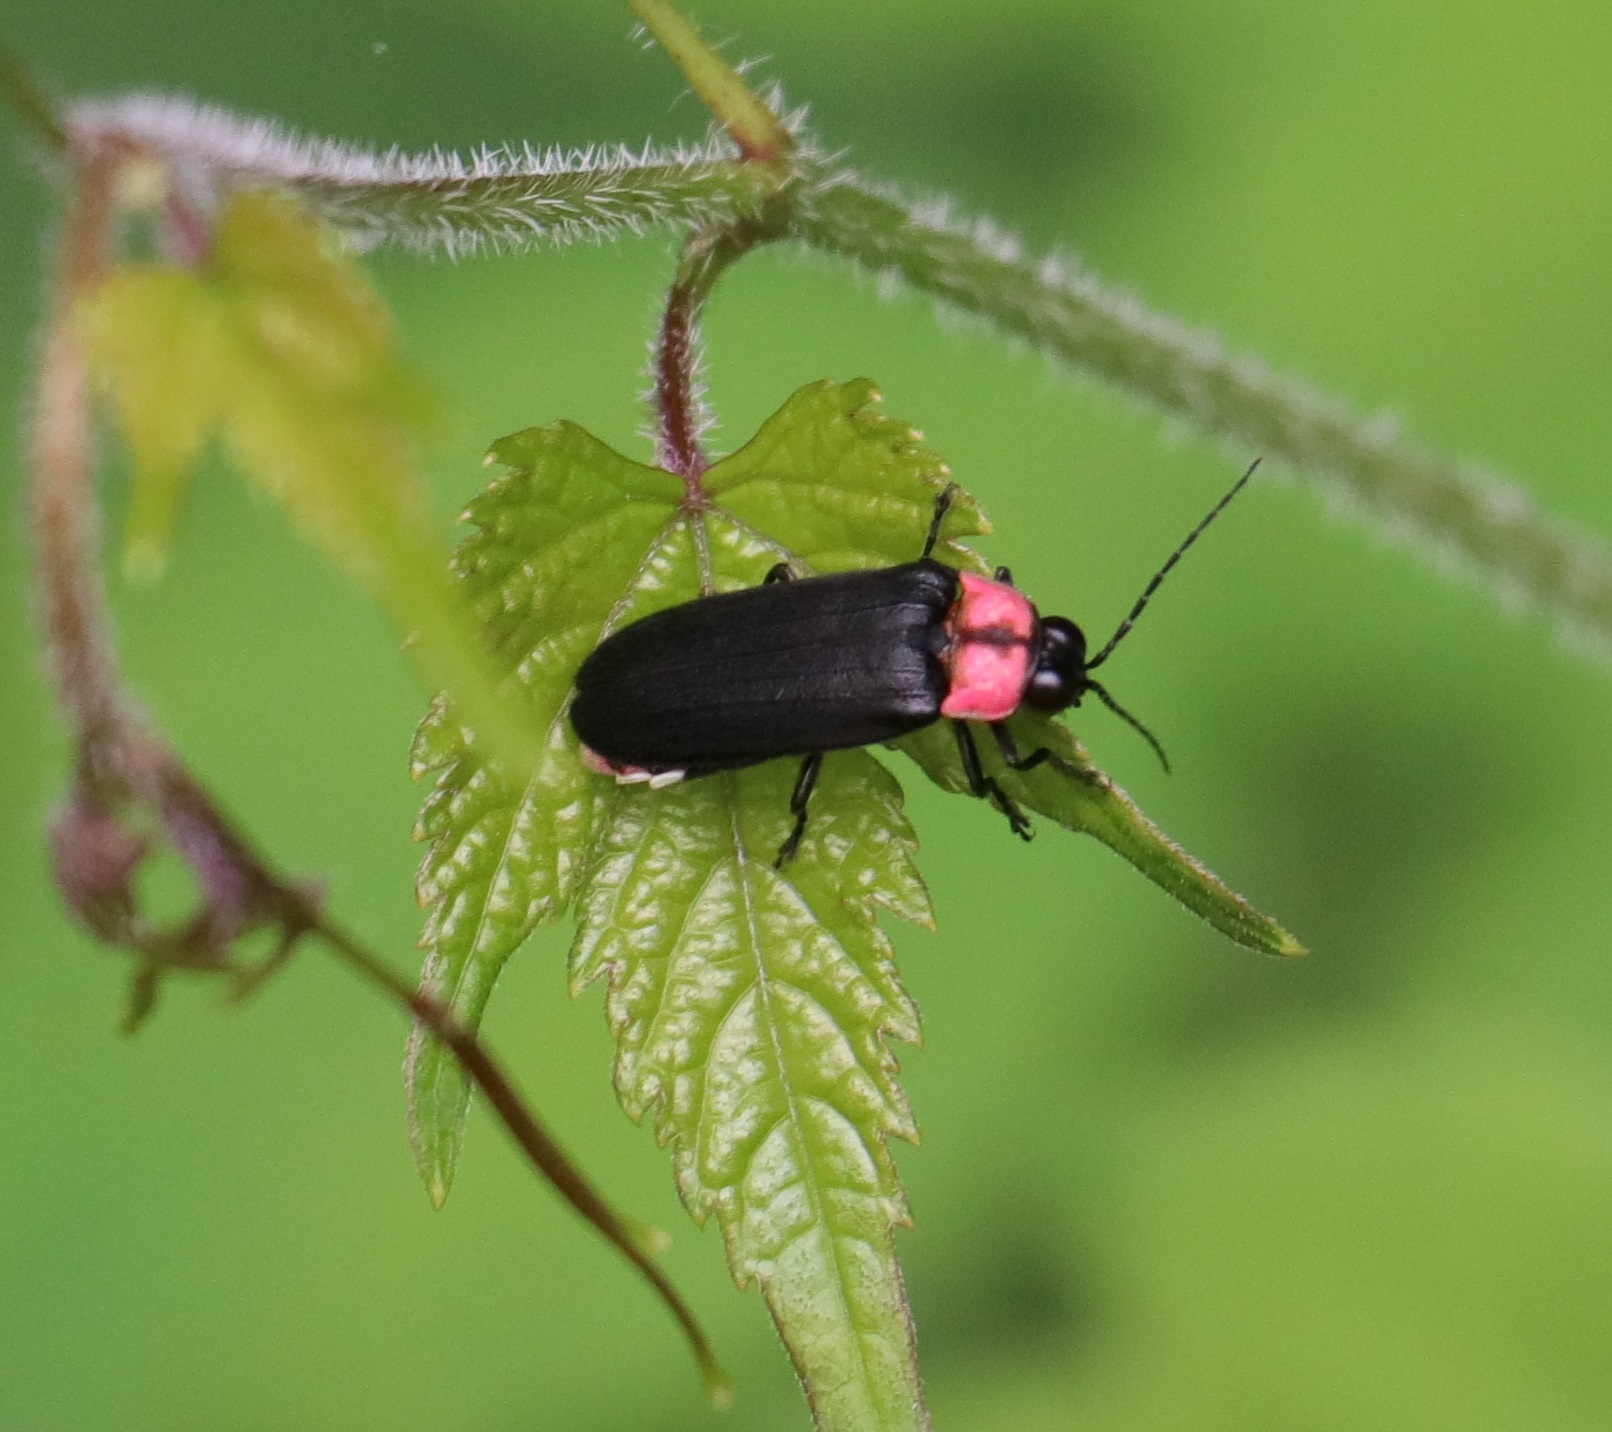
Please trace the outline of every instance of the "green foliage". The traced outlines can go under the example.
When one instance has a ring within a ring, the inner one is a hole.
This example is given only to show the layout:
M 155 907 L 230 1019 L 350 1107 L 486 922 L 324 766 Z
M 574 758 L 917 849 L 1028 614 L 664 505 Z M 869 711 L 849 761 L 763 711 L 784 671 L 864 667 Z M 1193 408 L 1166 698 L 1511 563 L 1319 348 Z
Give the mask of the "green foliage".
M 1326 935 L 1328 959 L 1305 966 L 1062 959 L 1057 1018 L 959 960 L 928 973 L 926 1004 L 970 1108 L 990 1110 L 1037 1090 L 1058 1138 L 1021 1139 L 1004 1181 L 1002 1137 L 955 1139 L 924 1157 L 926 1240 L 940 1234 L 922 1294 L 929 1355 L 963 1352 L 945 1374 L 947 1427 L 1596 1424 L 1606 1400 L 1604 1012 L 1608 1007 L 1594 843 L 1605 705 L 1528 623 L 1493 630 L 1409 565 L 1348 554 L 1351 543 L 1301 521 L 1283 529 L 1282 562 L 1303 576 L 1266 604 L 1257 771 L 1247 783 L 1187 782 L 1266 852 L 1265 875 Z M 1172 9 L 1170 23 L 1092 30 L 1082 7 L 949 11 L 916 28 L 863 7 L 826 6 L 808 25 L 748 40 L 788 56 L 825 126 L 857 146 L 859 164 L 967 174 L 960 185 L 1094 255 L 1125 253 L 1131 279 L 1158 293 L 1191 293 L 1198 316 L 1244 314 L 1256 267 L 1262 308 L 1289 323 L 1269 336 L 1285 357 L 1386 397 L 1408 426 L 1431 424 L 1447 441 L 1528 457 L 1553 503 L 1596 521 L 1603 333 L 1586 316 L 1602 268 L 1605 158 L 1588 139 L 1604 103 L 1605 7 L 1568 3 L 1544 31 L 1514 8 L 1293 6 L 1256 53 L 1223 6 Z M 284 1392 L 336 1423 L 530 1421 L 531 1376 L 508 1352 L 510 1313 L 545 1362 L 542 1421 L 593 1425 L 601 1402 L 682 1426 L 653 1358 L 571 1332 L 628 1317 L 639 1289 L 589 1290 L 577 1301 L 525 1295 L 564 1255 L 489 1222 L 497 1201 L 456 1214 L 468 1277 L 439 1279 L 400 1259 L 410 1225 L 383 1197 L 307 1199 L 325 1122 L 308 1119 L 303 1020 L 275 1020 L 262 1078 L 223 1054 L 230 1082 L 281 1155 L 258 1165 L 245 1201 L 185 1195 L 221 1189 L 241 1170 L 238 1131 L 196 1106 L 195 1066 L 129 1078 L 128 1052 L 71 1014 L 105 973 L 87 959 L 17 960 L 9 1048 L 36 1097 L 13 1100 L 8 1403 L 21 1425 L 172 1422 L 172 1384 L 212 1424 L 284 1420 Z M 1312 422 L 1290 383 L 1206 339 L 1197 365 L 1172 322 L 1075 264 L 1015 256 L 1003 238 L 852 179 L 840 213 L 803 213 L 795 233 L 876 274 L 895 273 L 1240 451 L 1378 479 L 1367 499 L 1389 531 L 1405 528 L 1400 490 L 1442 490 L 1387 470 L 1406 450 L 1390 425 L 1360 425 L 1356 440 Z M 415 180 L 270 171 L 330 221 L 366 242 L 460 252 L 485 242 L 544 246 L 743 214 L 744 165 Z M 587 50 L 595 34 L 536 14 L 529 34 L 461 24 L 393 33 L 390 59 L 344 72 L 303 64 L 278 76 L 274 107 L 286 115 L 330 113 L 332 89 L 367 86 L 364 129 L 387 133 L 520 132 L 510 109 L 487 107 L 526 72 L 570 118 L 601 138 L 636 129 L 643 109 L 631 71 Z M 246 687 L 311 741 L 338 735 L 306 715 L 340 704 L 353 737 L 396 714 L 343 625 L 269 595 L 238 559 L 241 533 L 211 531 L 196 577 L 270 630 Z M 1498 590 L 1530 592 L 1611 631 L 1604 560 L 1584 543 L 1554 542 L 1540 517 L 1491 484 L 1490 501 L 1413 504 L 1441 559 L 1458 545 Z M 987 450 L 1005 423 L 1025 501 L 1068 495 L 1068 441 L 1059 403 L 1036 393 L 992 345 L 910 340 L 902 389 L 957 395 L 959 364 L 977 402 L 952 406 L 960 437 Z M 20 561 L 10 563 L 9 862 L 0 862 L 14 949 L 63 946 L 60 914 L 43 899 L 33 830 L 48 797 Z M 356 778 L 333 790 L 317 833 L 300 784 L 262 779 L 263 747 L 214 739 L 206 762 L 266 830 L 306 830 L 312 847 L 294 857 L 328 866 L 333 845 L 347 898 L 380 880 L 388 811 Z M 746 274 L 744 305 L 786 316 L 716 355 L 724 400 L 745 407 L 800 354 L 866 336 L 850 302 L 800 303 L 799 276 L 784 265 Z M 471 409 L 497 410 L 503 391 L 488 382 L 508 289 L 484 271 L 416 272 L 413 282 L 455 286 L 432 368 L 453 376 Z M 31 17 L 66 16 L 52 69 L 66 80 L 127 72 L 129 30 L 103 16 L 21 7 L 17 40 L 51 43 Z M 1080 450 L 1145 507 L 1165 480 L 1105 404 L 1076 404 Z M 526 387 L 545 393 L 555 366 L 595 397 L 620 380 L 607 324 L 564 334 L 561 359 L 527 346 Z M 200 154 L 189 125 L 154 131 L 135 147 L 166 158 L 202 191 L 225 195 L 241 173 L 235 139 Z M 240 46 L 168 46 L 145 78 L 249 103 L 231 67 Z M 333 1360 L 305 1290 L 329 1279 L 331 1250 L 375 1334 Z M 1203 668 L 1193 711 L 1230 755 L 1229 712 L 1245 710 L 1249 663 L 1232 654 Z M 598 314 L 620 289 L 622 265 L 565 264 L 556 312 Z M 30 348 L 31 246 L 25 239 L 0 282 L 13 310 L 11 368 Z M 182 644 L 144 642 L 139 667 L 174 695 L 198 675 Z M 254 1198 L 298 1210 L 312 1238 L 241 1240 Z M 1226 365 L 1266 392 L 1264 427 L 1226 426 L 1235 392 L 1218 379 Z M 31 171 L 11 176 L 17 236 L 48 223 Z M 1517 797 L 1499 822 L 1481 809 L 1487 773 L 1514 757 Z M 123 1137 L 174 1106 L 187 1173 L 177 1184 L 171 1138 Z M 160 1032 L 205 1061 L 220 1031 L 192 1021 Z M 984 916 L 1010 940 L 1041 927 L 1023 901 Z M 244 1297 L 259 1337 L 231 1339 L 219 1296 Z M 1257 260 L 1215 262 L 1216 241 L 1272 238 Z M 752 1396 L 767 1374 L 746 1368 L 740 1417 L 785 1422 Z M 536 69 L 585 76 L 587 117 Z M 361 1049 L 324 1076 L 362 1092 Z M 393 69 L 413 36 L 431 61 L 401 80 Z M 961 1121 L 940 1086 L 925 1093 L 920 1114 Z M 978 1014 L 964 1034 L 934 1020 L 949 1004 Z M 1280 121 L 1249 126 L 1249 81 Z M 1038 534 L 1016 530 L 1001 555 L 1023 563 Z M 999 820 L 960 811 L 1017 857 Z M 437 1374 L 411 1377 L 427 1326 Z M 196 715 L 221 699 L 211 680 L 190 693 Z M 1184 168 L 1166 137 L 1203 137 Z M 1455 134 L 1469 163 L 1437 164 Z M 314 10 L 279 17 L 317 34 Z
M 687 554 L 688 528 L 676 518 L 682 484 L 663 472 L 629 462 L 571 424 L 562 423 L 505 438 L 488 457 L 512 469 L 470 505 L 466 517 L 477 529 L 455 556 L 455 566 L 499 661 L 515 681 L 545 734 L 543 759 L 519 789 L 480 746 L 471 744 L 447 703 L 439 699 L 419 730 L 414 753 L 415 773 L 439 772 L 415 833 L 430 845 L 418 878 L 418 896 L 427 910 L 425 982 L 445 999 L 461 1022 L 476 1028 L 501 966 L 539 922 L 561 913 L 576 895 L 602 789 L 581 767 L 564 713 L 574 672 L 626 591 L 650 596 L 670 584 L 671 601 L 692 594 L 677 556 Z M 470 1090 L 455 1060 L 416 1027 L 407 1062 L 412 1137 L 428 1190 L 439 1205 L 450 1189 Z
M 550 732 L 544 764 L 517 792 L 440 702 L 421 729 L 416 766 L 439 773 L 419 827 L 429 846 L 419 885 L 428 912 L 426 981 L 474 1028 L 504 960 L 539 922 L 577 904 L 574 983 L 608 977 L 610 1019 L 620 1046 L 616 1083 L 625 1108 L 674 1145 L 680 1192 L 697 1219 L 716 1212 L 738 1280 L 759 1280 L 827 1425 L 886 1424 L 917 1405 L 917 1377 L 890 1227 L 906 1216 L 885 1139 L 914 1133 L 884 1040 L 917 1038 L 916 1015 L 895 979 L 877 911 L 929 922 L 895 781 L 865 752 L 841 753 L 827 761 L 806 843 L 785 873 L 770 866 L 786 830 L 790 762 L 657 792 L 619 789 L 581 767 L 564 711 L 576 665 L 607 630 L 707 590 L 753 586 L 785 555 L 815 569 L 884 566 L 918 551 L 946 472 L 908 428 L 873 411 L 871 383 L 804 388 L 746 446 L 706 475 L 717 504 L 685 510 L 681 481 L 618 456 L 569 424 L 525 431 L 495 445 L 491 458 L 510 468 L 468 512 L 476 528 L 455 561 L 503 664 Z M 417 1029 L 408 1062 L 413 1138 L 428 1190 L 440 1202 L 451 1183 L 469 1093 L 457 1068 Z M 953 530 L 978 530 L 978 510 L 966 499 L 954 506 Z
M 502 757 L 521 770 L 529 766 L 537 742 L 522 712 L 499 701 L 472 624 L 446 577 L 414 468 L 414 452 L 433 424 L 432 403 L 423 384 L 398 362 L 386 313 L 354 268 L 331 254 L 321 229 L 284 202 L 258 193 L 233 198 L 219 217 L 206 258 L 192 268 L 153 263 L 124 263 L 84 300 L 76 315 L 78 334 L 93 370 L 115 405 L 135 463 L 124 566 L 139 576 L 160 573 L 184 490 L 204 445 L 218 438 L 239 468 L 272 495 L 331 557 L 376 593 L 400 628 L 415 635 L 430 677 L 454 691 Z
M 679 1193 L 697 1221 L 716 1213 L 736 1280 L 758 1280 L 824 1428 L 917 1427 L 919 1390 L 910 1328 L 890 1231 L 907 1214 L 885 1139 L 917 1137 L 885 1038 L 918 1039 L 918 1015 L 898 983 L 878 911 L 928 924 L 929 901 L 912 859 L 916 841 L 901 814 L 899 785 L 871 755 L 849 751 L 827 758 L 800 853 L 782 873 L 771 862 L 788 829 L 792 763 L 778 762 L 649 794 L 620 796 L 595 850 L 572 954 L 573 985 L 609 977 L 608 1014 L 619 1048 L 615 1079 L 622 1105 L 635 1120 L 651 1114 L 659 1140 L 672 1144 Z
M 579 926 L 570 962 L 573 988 L 605 979 L 622 1107 L 672 1146 L 679 1192 L 697 1220 L 716 1214 L 736 1279 L 760 1283 L 825 1427 L 896 1426 L 919 1415 L 919 1388 L 891 1228 L 907 1216 L 886 1140 L 916 1136 L 886 1040 L 917 1040 L 917 1015 L 896 979 L 879 912 L 926 924 L 931 918 L 895 779 L 866 751 L 828 756 L 799 856 L 781 872 L 771 862 L 788 830 L 792 761 L 655 790 L 621 788 L 583 768 L 565 715 L 576 666 L 609 630 L 706 591 L 755 586 L 781 557 L 815 571 L 892 565 L 917 554 L 948 471 L 909 428 L 876 412 L 873 385 L 858 381 L 803 388 L 738 452 L 712 467 L 692 496 L 678 477 L 626 460 L 569 423 L 525 431 L 495 444 L 489 458 L 507 469 L 467 513 L 474 527 L 454 564 L 504 669 L 547 732 L 543 763 L 519 789 L 488 759 L 448 703 L 439 701 L 420 728 L 415 768 L 437 774 L 417 832 L 429 844 L 418 886 L 427 912 L 425 981 L 467 1026 L 477 1026 L 503 963 L 538 925 L 574 905 Z M 1090 774 L 1081 781 L 1047 768 L 1001 779 L 1030 806 L 1102 839 L 1233 938 L 1268 951 L 1294 952 L 1292 941 L 1163 838 L 1054 723 L 1026 731 Z M 408 1058 L 411 1124 L 422 1175 L 435 1202 L 446 1198 L 461 1142 L 470 1091 L 456 1065 L 418 1028 Z M 965 788 L 944 724 L 904 744 L 942 786 Z M 940 550 L 954 564 L 982 565 L 956 538 L 985 528 L 976 504 L 959 493 Z

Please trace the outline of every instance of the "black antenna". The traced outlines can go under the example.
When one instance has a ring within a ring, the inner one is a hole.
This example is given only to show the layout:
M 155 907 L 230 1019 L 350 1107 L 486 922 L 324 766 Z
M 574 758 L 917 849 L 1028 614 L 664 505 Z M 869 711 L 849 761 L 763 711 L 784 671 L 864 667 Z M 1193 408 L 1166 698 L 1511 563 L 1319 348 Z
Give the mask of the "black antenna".
M 1262 459 L 1256 458 L 1239 480 L 1217 503 L 1178 546 L 1150 581 L 1127 616 L 1107 643 L 1095 657 L 1085 664 L 1088 671 L 1100 666 L 1128 633 L 1164 579 L 1186 552 L 1229 504 L 1255 473 Z M 1132 719 L 1131 724 L 1137 725 L 1144 735 L 1149 734 Z
M 1129 725 L 1145 739 L 1157 756 L 1165 773 L 1171 773 L 1171 765 L 1162 746 L 1147 727 L 1113 699 L 1106 689 L 1099 682 L 1087 680 L 1086 689 L 1095 692 L 1104 705 L 1113 713 Z

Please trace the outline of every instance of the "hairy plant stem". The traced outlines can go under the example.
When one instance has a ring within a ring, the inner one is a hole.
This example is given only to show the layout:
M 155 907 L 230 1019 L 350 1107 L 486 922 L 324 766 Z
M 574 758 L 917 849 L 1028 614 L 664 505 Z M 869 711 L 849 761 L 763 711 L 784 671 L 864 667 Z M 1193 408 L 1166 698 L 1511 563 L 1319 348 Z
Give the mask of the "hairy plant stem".
M 125 142 L 83 139 L 70 158 L 73 196 L 63 229 L 60 267 L 40 366 L 32 439 L 31 499 L 38 601 L 46 652 L 78 751 L 73 792 L 52 833 L 57 873 L 64 897 L 95 934 L 140 955 L 132 1023 L 148 1010 L 160 976 L 177 967 L 230 976 L 238 996 L 251 991 L 311 935 L 433 1033 L 453 1054 L 538 1173 L 642 1274 L 672 1313 L 688 1338 L 713 1402 L 725 1402 L 729 1387 L 693 1314 L 650 1257 L 651 1237 L 614 1212 L 543 1128 L 486 1048 L 433 995 L 414 988 L 326 913 L 315 889 L 278 873 L 226 815 L 130 698 L 119 671 L 99 559 L 89 376 L 74 331 L 75 307 L 107 276 L 117 221 L 120 169 L 133 156 Z M 149 846 L 122 822 L 127 813 L 153 820 L 192 871 L 203 898 L 197 915 L 180 929 L 156 930 L 140 914 L 129 881 Z M 264 928 L 276 933 L 274 952 L 258 966 L 242 963 L 232 949 L 240 936 Z
M 630 0 L 631 8 L 657 40 L 748 161 L 762 166 L 790 158 L 795 143 L 784 123 L 763 100 L 749 89 L 740 75 L 703 38 L 695 25 L 667 0 Z
M 1612 643 L 1612 554 L 1597 540 L 1541 515 L 1522 491 L 1492 475 L 1405 442 L 1387 418 L 1364 418 L 1295 379 L 1271 372 L 1253 358 L 1227 352 L 1216 338 L 1146 309 L 1076 267 L 1022 258 L 1011 240 L 982 226 L 963 226 L 932 216 L 850 179 L 803 187 L 791 220 L 798 239 L 912 286 L 1140 399 L 1252 454 L 1283 462 L 1370 511 L 1393 534 L 1421 539 L 1441 554 L 1453 554 L 1494 582 L 1504 596 L 1522 596 L 1592 634 L 1604 647 Z
M 699 319 L 718 280 L 746 253 L 783 235 L 783 222 L 777 218 L 693 233 L 684 243 L 674 279 L 667 295 L 654 352 L 652 397 L 656 418 L 656 457 L 661 468 L 683 478 L 690 504 L 704 501 L 699 480 L 710 465 L 699 439 L 710 421 L 698 378 L 701 361 Z
M 504 252 L 637 235 L 668 225 L 717 229 L 758 215 L 791 172 L 786 163 L 759 164 L 738 156 L 722 141 L 672 148 L 609 146 L 570 152 L 529 148 L 484 150 L 471 154 L 371 152 L 330 140 L 305 138 L 273 122 L 249 119 L 175 97 L 132 96 L 78 103 L 69 110 L 70 131 L 78 144 L 118 142 L 171 168 L 198 197 L 265 188 L 293 195 L 300 206 L 363 248 L 392 243 L 416 251 L 461 256 L 485 251 Z
M 813 158 L 664 0 L 640 0 L 638 7 L 741 149 L 739 158 L 717 146 L 674 152 L 488 153 L 470 157 L 368 153 L 179 101 L 145 97 L 72 107 L 67 126 L 76 139 L 118 140 L 171 162 L 207 193 L 214 187 L 281 187 L 363 244 L 387 242 L 450 254 L 620 237 L 669 222 L 693 227 L 688 263 L 698 264 L 704 246 L 717 273 L 732 261 L 719 236 L 782 223 L 790 236 L 884 276 L 894 277 L 1239 449 L 1290 466 L 1369 514 L 1392 535 L 1413 538 L 1437 557 L 1454 556 L 1501 591 L 1536 603 L 1605 648 L 1612 648 L 1612 553 L 1597 539 L 1539 512 L 1522 491 L 1474 465 L 1454 461 L 1405 441 L 1388 418 L 1363 418 L 1344 405 L 1114 291 L 1073 263 L 1025 258 L 1009 235 L 912 204 Z M 664 461 L 687 476 L 698 466 L 699 411 L 692 374 L 701 279 L 690 270 L 688 290 L 670 295 L 657 390 Z M 49 132 L 50 112 L 24 107 Z

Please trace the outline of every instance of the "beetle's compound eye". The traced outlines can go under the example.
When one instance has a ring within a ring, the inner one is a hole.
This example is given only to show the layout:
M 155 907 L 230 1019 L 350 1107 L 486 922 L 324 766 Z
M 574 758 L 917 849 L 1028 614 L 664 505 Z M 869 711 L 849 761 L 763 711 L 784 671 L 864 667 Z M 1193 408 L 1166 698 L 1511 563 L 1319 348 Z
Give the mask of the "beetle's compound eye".
M 1049 617 L 1042 620 L 1040 630 L 1040 644 L 1034 668 L 1024 695 L 1025 702 L 1035 708 L 1050 712 L 1060 711 L 1075 703 L 1087 688 L 1086 640 L 1079 627 L 1063 617 Z

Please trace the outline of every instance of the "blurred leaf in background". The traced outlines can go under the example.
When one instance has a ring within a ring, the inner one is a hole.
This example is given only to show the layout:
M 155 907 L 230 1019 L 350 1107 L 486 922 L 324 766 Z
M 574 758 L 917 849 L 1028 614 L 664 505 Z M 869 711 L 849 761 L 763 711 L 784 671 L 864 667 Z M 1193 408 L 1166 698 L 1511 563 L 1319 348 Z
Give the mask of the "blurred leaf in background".
M 935 1420 L 946 1428 L 1601 1428 L 1612 1393 L 1612 1173 L 1603 1132 L 1612 1113 L 1612 902 L 1600 836 L 1611 804 L 1605 671 L 1292 492 L 1251 492 L 1122 651 L 1126 700 L 1170 746 L 1170 780 L 1105 712 L 1080 713 L 1077 735 L 1158 822 L 1302 933 L 1315 953 L 1299 964 L 1256 960 L 1200 928 L 1092 842 L 1011 842 L 993 813 L 905 782 L 941 930 L 898 934 L 897 953 L 928 1033 L 903 1070 L 925 1145 L 899 1156 L 917 1227 L 901 1239 Z M 795 8 L 706 0 L 698 19 L 737 56 L 757 53 L 867 169 L 954 195 L 1265 357 L 1526 478 L 1545 504 L 1612 534 L 1612 323 L 1612 21 L 1602 3 L 1362 5 L 922 3 Z M 246 1012 L 176 996 L 135 1044 L 112 1033 L 122 969 L 71 929 L 50 894 L 37 834 L 65 764 L 29 641 L 18 434 L 0 454 L 12 521 L 0 528 L 0 1088 L 0 1375 L 6 1424 L 35 1429 L 702 1427 L 710 1418 L 659 1310 L 491 1137 L 472 1141 L 450 1211 L 432 1215 L 407 1166 L 391 1015 L 311 961 Z M 389 629 L 271 515 L 231 485 L 199 483 L 159 589 L 118 595 L 132 676 L 206 776 L 279 860 L 328 879 L 335 905 L 406 965 L 414 956 L 407 737 L 423 705 Z M 712 396 L 730 446 L 804 381 L 870 373 L 988 507 L 998 530 L 985 550 L 1045 606 L 1104 630 L 1238 465 L 966 329 L 782 253 L 756 256 L 726 282 L 707 320 Z M 596 4 L 373 5 L 19 4 L 5 16 L 9 43 L 64 89 L 177 88 L 333 135 L 413 146 L 697 136 L 705 121 L 663 58 L 625 43 L 626 15 Z M 414 352 L 454 404 L 454 437 L 433 468 L 440 533 L 483 481 L 478 458 L 495 434 L 565 417 L 636 455 L 644 335 L 672 258 L 662 241 L 520 261 L 371 265 Z M 662 1155 L 614 1109 L 603 1018 L 565 1000 L 562 937 L 512 960 L 490 1032 L 576 1153 L 637 1214 L 681 1228 Z M 805 1423 L 759 1299 L 733 1297 L 713 1240 L 685 1231 L 668 1264 L 709 1322 L 739 1389 L 732 1430 Z M 9 150 L 0 213 L 0 381 L 22 392 L 39 308 L 51 191 Z

